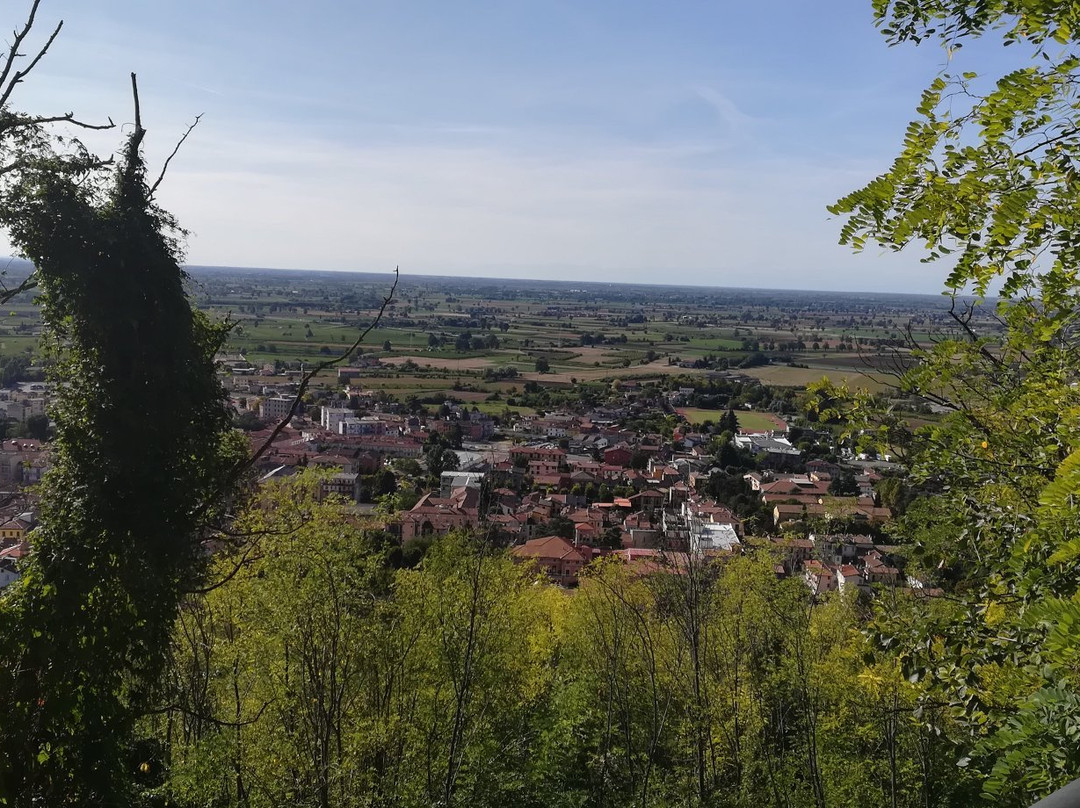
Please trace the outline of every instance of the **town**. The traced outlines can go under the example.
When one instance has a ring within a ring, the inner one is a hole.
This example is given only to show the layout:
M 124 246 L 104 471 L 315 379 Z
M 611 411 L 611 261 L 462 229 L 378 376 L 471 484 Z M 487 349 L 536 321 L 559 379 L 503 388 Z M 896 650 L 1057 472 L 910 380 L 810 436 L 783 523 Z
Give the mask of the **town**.
M 405 282 L 390 313 L 346 362 L 327 362 L 352 327 L 376 317 L 380 281 L 366 276 L 337 277 L 314 298 L 307 273 L 254 275 L 237 270 L 195 275 L 206 311 L 237 319 L 230 346 L 218 356 L 219 377 L 258 460 L 255 470 L 261 484 L 318 469 L 322 494 L 337 496 L 401 547 L 402 558 L 417 560 L 435 537 L 454 531 L 480 533 L 521 561 L 533 562 L 552 584 L 573 588 L 596 558 L 615 558 L 641 570 L 679 571 L 691 559 L 767 551 L 779 577 L 800 577 L 814 594 L 851 588 L 867 596 L 881 586 L 936 593 L 933 572 L 911 564 L 890 522 L 904 507 L 901 467 L 815 416 L 805 384 L 824 375 L 890 395 L 882 374 L 919 343 L 912 322 L 927 336 L 944 322 L 939 301 L 906 296 L 854 297 L 737 291 L 725 296 L 606 284 L 602 289 L 429 278 Z M 0 586 L 15 580 L 35 523 L 33 488 L 48 465 L 48 382 L 28 360 L 35 331 L 33 301 L 14 303 L 12 383 L 1 395 L 9 436 L 0 446 L 0 484 L 9 492 L 0 527 Z M 934 419 L 932 404 L 895 397 L 893 403 L 909 410 L 913 425 Z M 670 301 L 646 314 L 641 296 Z

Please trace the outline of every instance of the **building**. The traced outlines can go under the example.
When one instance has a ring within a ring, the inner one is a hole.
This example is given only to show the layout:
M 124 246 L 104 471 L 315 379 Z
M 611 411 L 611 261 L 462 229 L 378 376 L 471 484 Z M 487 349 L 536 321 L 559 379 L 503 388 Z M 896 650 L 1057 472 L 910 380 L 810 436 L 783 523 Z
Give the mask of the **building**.
M 524 445 L 511 448 L 510 453 L 511 460 L 520 463 L 526 463 L 530 461 L 546 461 L 561 464 L 565 462 L 566 452 L 558 448 L 549 446 L 530 446 Z
M 737 549 L 740 545 L 740 540 L 732 524 L 719 524 L 706 522 L 695 518 L 690 521 L 689 539 L 691 552 L 698 553 L 722 551 L 729 552 Z
M 466 487 L 454 490 L 449 498 L 436 497 L 432 494 L 426 495 L 409 511 L 401 515 L 400 528 L 402 542 L 421 536 L 442 535 L 456 529 L 475 528 L 479 523 L 479 489 Z
M 327 478 L 320 483 L 320 489 L 324 495 L 332 494 L 341 496 L 351 501 L 359 501 L 359 475 L 352 472 L 340 472 Z
M 440 498 L 449 499 L 455 489 L 467 488 L 480 489 L 487 472 L 474 472 L 446 471 L 440 475 Z
M 577 584 L 579 574 L 589 561 L 585 556 L 565 539 L 557 535 L 533 539 L 513 548 L 510 552 L 513 561 L 521 563 L 532 562 L 554 582 L 563 586 L 573 586 Z
M 328 431 L 337 434 L 339 433 L 338 426 L 344 419 L 355 417 L 356 412 L 348 408 L 337 408 L 324 406 L 321 410 L 320 419 L 321 426 Z
M 296 400 L 296 396 L 284 395 L 279 395 L 266 398 L 260 403 L 259 412 L 259 417 L 264 420 L 280 420 L 288 416 Z

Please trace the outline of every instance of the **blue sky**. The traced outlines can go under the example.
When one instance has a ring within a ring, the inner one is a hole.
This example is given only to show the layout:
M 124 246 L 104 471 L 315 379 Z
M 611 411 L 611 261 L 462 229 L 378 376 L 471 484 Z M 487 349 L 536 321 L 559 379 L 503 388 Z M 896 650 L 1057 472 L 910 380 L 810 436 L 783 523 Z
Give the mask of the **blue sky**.
M 790 288 L 937 292 L 947 269 L 919 264 L 919 254 L 886 255 L 873 248 L 858 257 L 835 244 L 839 225 L 824 207 L 888 166 L 923 87 L 944 67 L 945 55 L 935 46 L 889 48 L 872 25 L 869 0 L 776 0 L 772 2 L 553 0 L 347 2 L 343 0 L 43 0 L 39 28 L 64 18 L 65 31 L 14 104 L 31 112 L 74 111 L 83 117 L 131 121 L 128 72 L 138 72 L 150 161 L 159 165 L 195 114 L 205 115 L 171 168 L 159 198 L 191 232 L 187 258 L 194 264 L 387 271 L 400 263 L 403 273 L 475 275 Z M 987 47 L 962 51 L 955 68 L 999 70 L 1002 55 Z M 120 142 L 115 131 L 90 139 L 106 153 Z M 19 2 L 5 3 L 3 29 L 12 29 Z

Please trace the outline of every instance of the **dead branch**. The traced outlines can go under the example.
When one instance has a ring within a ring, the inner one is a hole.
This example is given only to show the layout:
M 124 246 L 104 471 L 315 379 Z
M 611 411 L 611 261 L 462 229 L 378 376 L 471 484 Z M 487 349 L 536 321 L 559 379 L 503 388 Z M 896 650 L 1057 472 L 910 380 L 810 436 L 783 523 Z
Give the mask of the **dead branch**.
M 12 41 L 7 53 L 0 65 L 0 110 L 5 110 L 15 90 L 38 65 L 50 49 L 57 38 L 64 24 L 62 20 L 57 24 L 42 46 L 35 53 L 25 67 L 20 69 L 15 66 L 26 55 L 20 50 L 34 27 L 41 0 L 33 0 L 29 13 L 21 29 L 12 32 Z M 80 128 L 98 130 L 110 129 L 115 125 L 110 117 L 107 124 L 91 124 L 76 118 L 73 111 L 58 115 L 26 115 L 6 114 L 0 132 L 9 132 L 15 129 L 57 123 L 66 123 Z
M 110 116 L 107 124 L 93 124 L 82 121 L 74 117 L 74 112 L 68 112 L 60 115 L 20 116 L 14 117 L 5 122 L 2 130 L 7 133 L 20 128 L 57 123 L 67 123 L 87 130 L 106 130 L 116 127 Z
M 15 286 L 10 288 L 0 279 L 0 304 L 5 304 L 12 299 L 22 293 L 37 287 L 37 281 L 34 272 L 32 272 Z
M 63 25 L 62 21 L 58 24 L 44 45 L 38 52 L 26 69 L 12 72 L 17 61 L 22 55 L 19 50 L 35 23 L 40 0 L 34 0 L 29 13 L 22 29 L 13 32 L 13 39 L 8 53 L 0 72 L 0 108 L 6 105 L 14 89 L 38 63 L 58 35 Z
M 337 356 L 319 363 L 302 377 L 293 402 L 289 410 L 262 444 L 250 457 L 241 463 L 231 477 L 231 483 L 257 462 L 268 450 L 294 416 L 301 402 L 302 397 L 317 374 L 344 361 L 359 347 L 370 332 L 376 328 L 394 297 L 400 278 L 399 267 L 395 267 L 393 284 L 371 323 L 361 332 L 353 343 Z
M 135 135 L 138 137 L 145 131 L 142 126 L 140 104 L 137 85 L 137 79 L 136 75 L 133 71 L 130 75 L 132 88 L 134 110 L 135 122 Z
M 188 137 L 201 120 L 202 114 L 198 114 L 195 118 L 193 122 L 187 129 L 163 164 L 161 171 L 154 183 L 149 188 L 148 196 L 152 197 L 163 180 L 167 170 L 172 160 L 177 154 Z

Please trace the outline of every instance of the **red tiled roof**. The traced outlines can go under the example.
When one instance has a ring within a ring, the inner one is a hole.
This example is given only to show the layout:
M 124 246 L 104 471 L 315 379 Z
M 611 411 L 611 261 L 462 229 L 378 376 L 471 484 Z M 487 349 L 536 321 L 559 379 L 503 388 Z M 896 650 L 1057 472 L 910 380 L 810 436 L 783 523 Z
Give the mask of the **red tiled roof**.
M 577 561 L 584 564 L 586 560 L 567 540 L 557 535 L 532 539 L 511 549 L 511 555 L 519 558 L 550 559 Z

